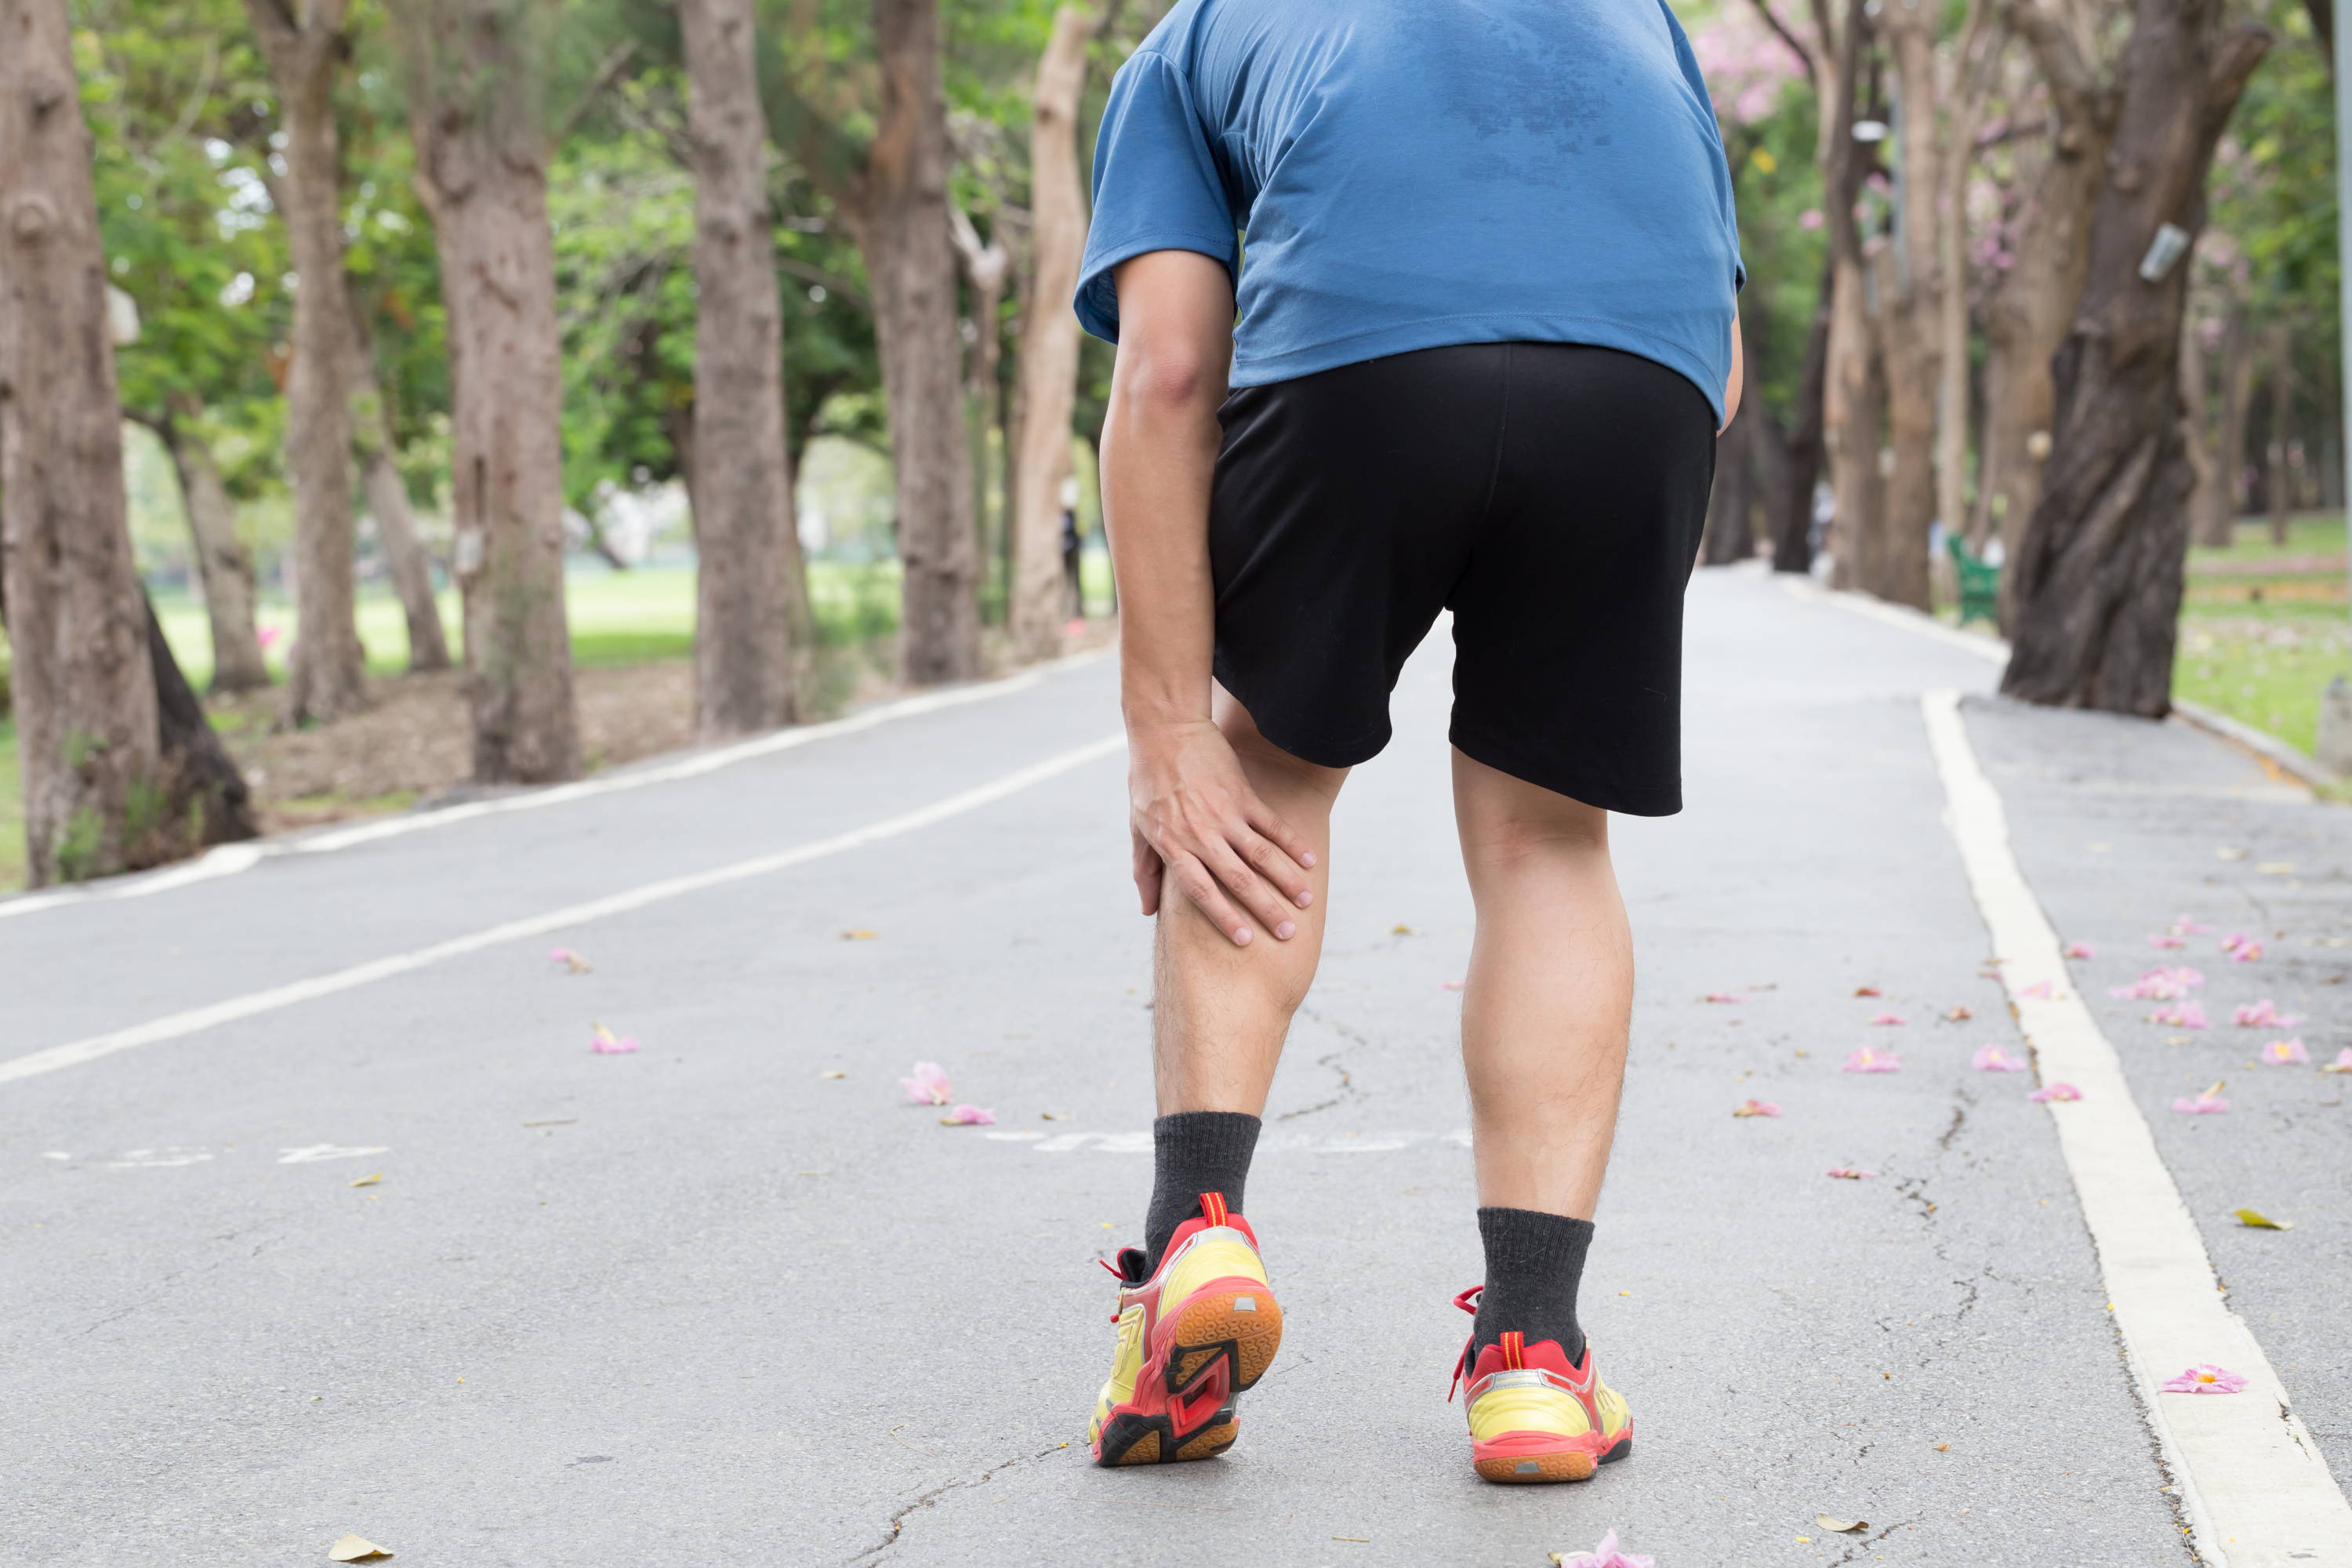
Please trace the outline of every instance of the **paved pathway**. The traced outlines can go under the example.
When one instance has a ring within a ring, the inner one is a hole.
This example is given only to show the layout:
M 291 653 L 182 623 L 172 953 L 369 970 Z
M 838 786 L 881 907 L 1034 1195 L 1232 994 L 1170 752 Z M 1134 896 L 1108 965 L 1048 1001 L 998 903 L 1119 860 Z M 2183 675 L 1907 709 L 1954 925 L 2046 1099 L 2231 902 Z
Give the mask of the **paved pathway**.
M 1223 1461 L 1114 1475 L 1083 1463 L 1083 1423 L 1111 1343 L 1097 1257 L 1132 1237 L 1148 1177 L 1147 933 L 1127 890 L 1113 668 L 1105 660 L 706 771 L 259 863 L 155 893 L 0 914 L 0 1350 L 11 1389 L 0 1444 L 0 1562 L 310 1564 L 354 1530 L 417 1564 L 1012 1563 L 1539 1564 L 1612 1529 L 1665 1568 L 1718 1564 L 2186 1564 L 2198 1527 L 2142 1412 L 2052 1111 L 2025 1100 L 2032 1076 L 1970 1072 L 1979 1045 L 2022 1048 L 1953 837 L 1920 695 L 1959 689 L 1966 737 L 2007 807 L 2019 863 L 2061 936 L 2095 951 L 2074 967 L 2221 1280 L 2336 1475 L 2352 1475 L 2352 1373 L 2340 1341 L 2352 1215 L 2343 1077 L 2247 1063 L 2271 1032 L 2231 1027 L 2235 1005 L 2273 997 L 2319 1062 L 2347 1042 L 2352 825 L 2199 732 L 1991 702 L 1992 666 L 1961 648 L 1738 571 L 1704 574 L 1692 597 L 1688 812 L 1621 828 L 1643 977 L 1624 1128 L 1588 1282 L 1590 1327 L 1641 1423 L 1640 1454 L 1586 1487 L 1500 1491 L 1475 1481 L 1443 1384 L 1466 1324 L 1447 1302 L 1478 1273 L 1463 1100 L 1450 1038 L 1471 926 L 1445 808 L 1444 647 L 1406 671 L 1391 752 L 1351 781 L 1339 815 L 1328 956 L 1278 1080 L 1251 1199 L 1288 1313 L 1289 1339 Z M 2204 970 L 2208 1031 L 2152 1025 L 2105 989 L 2180 959 Z M 902 1101 L 896 1078 L 931 1058 L 999 1125 L 952 1129 Z M 2180 913 L 2265 941 L 2261 963 L 2146 944 Z M 2225 1077 L 2228 1115 L 2175 1116 L 2169 1101 Z M 1901 1073 L 1840 1072 L 1863 1045 L 1898 1050 Z M 2206 1534 L 2208 1562 L 2292 1560 Z M 635 1055 L 592 1055 L 592 1022 L 643 1041 Z M 2238 1227 L 2242 1205 L 2298 1222 L 2289 1233 Z M 1730 1117 L 1748 1096 L 1779 1102 L 1780 1119 Z M 547 961 L 560 942 L 594 965 L 572 975 Z

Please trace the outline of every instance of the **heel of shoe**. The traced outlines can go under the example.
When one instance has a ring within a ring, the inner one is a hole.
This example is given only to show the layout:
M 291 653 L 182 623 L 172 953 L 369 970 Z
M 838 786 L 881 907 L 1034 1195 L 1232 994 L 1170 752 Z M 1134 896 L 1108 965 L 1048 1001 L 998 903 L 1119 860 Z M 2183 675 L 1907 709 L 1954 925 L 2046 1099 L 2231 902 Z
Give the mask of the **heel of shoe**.
M 1192 1388 L 1222 1360 L 1230 1366 L 1233 1389 L 1247 1390 L 1264 1376 L 1279 1349 L 1283 1327 L 1283 1312 L 1269 1289 L 1255 1280 L 1221 1280 L 1191 1295 L 1161 1331 L 1168 1336 L 1166 1387 L 1172 1395 Z

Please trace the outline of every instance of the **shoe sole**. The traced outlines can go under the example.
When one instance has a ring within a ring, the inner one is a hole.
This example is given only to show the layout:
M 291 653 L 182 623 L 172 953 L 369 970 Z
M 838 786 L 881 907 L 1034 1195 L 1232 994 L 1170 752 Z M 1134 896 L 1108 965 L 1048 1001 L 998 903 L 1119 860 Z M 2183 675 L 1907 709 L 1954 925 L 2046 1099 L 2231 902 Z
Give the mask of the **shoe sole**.
M 1266 1287 L 1253 1281 L 1233 1281 L 1196 1291 L 1160 1329 L 1168 1345 L 1164 1373 L 1154 1378 L 1148 1364 L 1138 1389 L 1159 1384 L 1158 1409 L 1126 1407 L 1107 1421 L 1096 1446 L 1096 1463 L 1106 1468 L 1213 1458 L 1232 1446 L 1238 1435 L 1234 1397 L 1260 1381 L 1279 1350 L 1283 1312 Z
M 1633 1448 L 1631 1435 L 1622 1438 L 1597 1459 L 1589 1453 L 1573 1449 L 1530 1455 L 1504 1456 L 1473 1461 L 1478 1475 L 1487 1482 L 1501 1484 L 1542 1484 L 1585 1481 L 1592 1478 L 1599 1464 L 1612 1463 L 1629 1457 Z

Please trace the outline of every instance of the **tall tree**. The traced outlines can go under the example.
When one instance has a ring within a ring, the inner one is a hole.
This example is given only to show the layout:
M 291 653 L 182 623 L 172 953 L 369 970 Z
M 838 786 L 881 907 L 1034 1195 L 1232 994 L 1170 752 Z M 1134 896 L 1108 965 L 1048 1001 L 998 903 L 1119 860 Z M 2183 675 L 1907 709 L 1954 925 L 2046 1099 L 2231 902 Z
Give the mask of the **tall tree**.
M 2189 269 L 2183 261 L 2204 223 L 2206 182 L 2215 145 L 2272 37 L 2265 28 L 2226 21 L 2224 0 L 2135 0 L 2133 30 L 2118 70 L 2121 96 L 2113 142 L 2093 210 L 2084 289 L 2055 363 L 2054 442 L 2042 492 L 2018 555 L 2012 654 L 2001 689 L 2025 700 L 2160 717 L 2168 711 L 2194 473 L 2183 447 L 2178 351 Z
M 696 683 L 698 733 L 708 742 L 791 723 L 797 714 L 795 666 L 810 637 L 810 620 L 794 521 L 792 478 L 786 447 L 781 305 L 766 177 L 766 125 L 756 80 L 751 0 L 680 0 L 679 14 L 689 87 L 688 132 L 696 178 L 696 286 L 693 504 L 698 560 Z
M 279 92 L 284 170 L 271 187 L 286 224 L 297 281 L 291 376 L 288 385 L 287 459 L 296 498 L 295 578 L 299 626 L 289 665 L 285 715 L 289 722 L 331 720 L 366 706 L 364 653 L 356 630 L 353 521 L 351 506 L 349 384 L 353 349 L 346 299 L 341 210 L 342 166 L 335 91 L 350 56 L 346 0 L 247 0 L 247 9 Z
M 2027 40 L 2048 95 L 2049 133 L 2029 158 L 2031 174 L 2013 262 L 1985 300 L 1986 370 L 1979 495 L 1980 536 L 1999 535 L 2009 562 L 2018 561 L 2025 530 L 2038 502 L 2053 437 L 2054 391 L 2051 363 L 2074 319 L 2090 253 L 2085 241 L 2116 128 L 2121 96 L 2096 50 L 2097 38 L 2114 16 L 2104 0 L 2062 14 L 2034 0 L 2007 0 L 2003 13 L 2011 27 Z M 2001 620 L 2012 633 L 2021 572 L 2003 572 Z
M 348 289 L 353 361 L 350 380 L 354 445 L 362 470 L 362 483 L 388 573 L 403 606 L 407 633 L 409 671 L 419 673 L 448 669 L 451 660 L 432 581 L 431 563 L 419 533 L 397 458 L 398 447 L 387 399 L 375 365 L 373 338 L 355 287 Z
M 875 56 L 869 103 L 858 92 L 868 73 L 845 67 L 810 3 L 797 6 L 794 81 L 777 107 L 788 121 L 779 136 L 824 189 L 856 238 L 869 277 L 889 425 L 902 575 L 900 674 L 913 685 L 961 680 L 980 673 L 977 594 L 979 562 L 961 384 L 957 270 L 948 205 L 948 143 L 941 71 L 940 0 L 872 0 L 870 14 Z M 850 127 L 870 122 L 871 133 L 860 140 Z
M 1021 349 L 1018 450 L 1015 460 L 1009 622 L 1015 656 L 1032 661 L 1058 653 L 1066 597 L 1061 523 L 1061 491 L 1070 468 L 1071 424 L 1080 351 L 1080 331 L 1067 302 L 1075 293 L 1085 240 L 1087 215 L 1077 156 L 1077 116 L 1095 22 L 1088 5 L 1065 5 L 1056 9 L 1050 40 L 1039 61 L 1034 80 L 1031 150 L 1033 268 Z
M 193 392 L 184 388 L 173 391 L 155 413 L 126 407 L 125 414 L 154 432 L 173 464 L 190 531 L 196 574 L 206 606 L 213 659 L 212 690 L 226 693 L 265 689 L 270 679 L 257 629 L 255 574 L 252 556 L 236 532 L 235 507 L 205 425 L 204 409 Z
M 0 0 L 0 577 L 5 580 L 30 875 L 34 886 L 118 871 L 138 864 L 162 811 L 157 698 L 127 522 L 118 396 L 88 139 L 79 100 L 66 0 Z
M 406 67 L 418 188 L 436 225 L 454 377 L 452 490 L 455 571 L 463 595 L 475 779 L 488 783 L 541 783 L 575 777 L 581 768 L 563 586 L 562 398 L 552 245 L 547 209 L 546 42 L 559 8 L 554 0 L 402 0 L 393 8 Z

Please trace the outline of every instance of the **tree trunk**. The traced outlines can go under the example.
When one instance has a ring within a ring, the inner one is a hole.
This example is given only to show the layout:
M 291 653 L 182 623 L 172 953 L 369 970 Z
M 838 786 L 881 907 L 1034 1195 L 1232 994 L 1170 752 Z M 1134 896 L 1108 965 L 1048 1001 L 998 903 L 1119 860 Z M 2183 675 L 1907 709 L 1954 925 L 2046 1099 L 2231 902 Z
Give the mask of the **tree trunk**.
M 1841 256 L 1833 265 L 1831 350 L 1832 371 L 1825 394 L 1825 443 L 1831 464 L 1834 510 L 1831 524 L 1832 586 L 1844 591 L 1864 586 L 1867 542 L 1877 533 L 1883 490 L 1879 418 L 1885 393 L 1884 375 L 1864 299 L 1866 285 L 1860 258 Z
M 696 186 L 695 510 L 697 547 L 696 706 L 698 735 L 705 743 L 781 727 L 798 718 L 798 665 L 811 631 L 786 447 L 781 309 L 766 175 L 765 125 L 757 86 L 751 0 L 680 0 L 679 16 L 689 83 L 689 128 Z
M 1759 423 L 1757 413 L 1744 405 L 1717 440 L 1714 484 L 1700 551 L 1701 564 L 1712 566 L 1727 565 L 1750 558 L 1755 552 L 1753 513 L 1757 458 L 1755 435 Z
M 855 224 L 874 287 L 876 324 L 891 430 L 898 539 L 903 563 L 901 674 L 910 685 L 972 679 L 980 673 L 976 587 L 978 565 L 961 381 L 956 272 L 947 204 L 948 153 L 939 47 L 938 0 L 874 0 L 873 14 L 881 64 L 881 100 Z
M 394 9 L 411 68 L 410 100 L 419 188 L 435 220 L 452 363 L 454 570 L 463 596 L 475 780 L 485 783 L 546 783 L 578 776 L 581 764 L 564 601 L 560 376 L 552 246 L 547 209 L 545 128 L 540 114 L 542 37 L 552 23 L 551 0 L 405 0 Z
M 2266 497 L 2271 543 L 2283 546 L 2288 540 L 2293 501 L 2290 430 L 2293 395 L 2292 331 L 2287 321 L 2273 322 L 2265 331 L 2265 355 L 2270 374 L 2268 441 L 2266 447 Z
M 2041 497 L 2012 568 L 2018 581 L 2012 656 L 2002 679 L 2004 693 L 2036 702 L 2162 717 L 2168 710 L 2193 476 L 2182 443 L 2178 350 L 2189 268 L 2178 259 L 2154 282 L 2138 271 L 2160 224 L 2175 224 L 2192 245 L 2205 220 L 2205 185 L 2214 147 L 2271 36 L 2260 27 L 2225 26 L 2223 0 L 2136 0 L 2133 31 L 2119 68 L 2121 100 L 2112 148 L 2092 214 L 2084 288 L 2054 366 L 2054 443 Z
M 974 337 L 966 372 L 966 401 L 973 437 L 971 455 L 976 539 L 982 589 L 991 561 L 1006 561 L 1004 540 L 1011 515 L 1010 505 L 999 505 L 999 472 L 1004 466 L 1003 449 L 997 443 L 1003 422 L 1002 307 L 1011 276 L 1011 251 L 996 233 L 984 243 L 962 206 L 950 203 L 951 235 L 971 298 Z M 1003 573 L 1004 609 L 1009 615 L 1011 574 Z
M 2053 133 L 2039 169 L 2010 269 L 1984 306 L 1986 420 L 1981 447 L 1977 536 L 2000 538 L 2007 559 L 2014 563 L 2039 496 L 2051 446 L 2053 396 L 2051 363 L 2073 320 L 2088 254 L 2084 241 L 2115 130 L 2117 92 L 2081 51 L 2076 36 L 2037 0 L 2011 0 L 2004 11 L 2011 26 L 2027 38 L 2052 98 Z M 2002 573 L 2000 616 L 2004 630 L 2013 630 L 2018 573 L 2011 569 Z
M 408 668 L 413 674 L 450 668 L 451 660 L 433 586 L 431 563 L 417 531 L 405 485 L 394 459 L 397 448 L 388 406 L 375 372 L 371 335 L 354 297 L 351 305 L 354 350 L 352 385 L 355 443 L 361 461 L 362 484 L 389 572 L 403 605 L 408 636 Z
M 1880 598 L 1926 610 L 1929 604 L 1928 538 L 1937 506 L 1935 452 L 1942 333 L 1937 209 L 1941 172 L 1933 12 L 1915 0 L 1896 0 L 1882 8 L 1878 24 L 1886 37 L 1899 87 L 1899 216 L 1894 242 L 1874 258 L 1881 317 L 1878 334 L 1887 388 L 1886 437 L 1892 459 L 1874 529 L 1865 533 L 1861 587 Z
M 170 824 L 186 834 L 185 848 L 250 839 L 259 835 L 246 780 L 214 729 L 172 651 L 152 605 L 142 593 L 146 642 L 158 705 L 160 775 L 165 780 L 173 809 L 165 815 Z
M 2189 505 L 2192 539 L 2206 544 L 2211 519 L 2219 512 L 2226 516 L 2221 472 L 2210 442 L 2210 413 L 2205 351 L 2198 320 L 2185 311 L 2180 343 L 2180 383 L 2183 405 L 2182 440 L 2194 479 Z
M 257 631 L 255 577 L 252 557 L 236 535 L 235 510 L 207 437 L 200 426 L 202 408 L 193 393 L 175 394 L 167 411 L 152 425 L 173 466 L 192 537 L 193 552 L 207 612 L 213 657 L 212 691 L 228 693 L 266 689 L 271 681 Z
M 1080 348 L 1079 325 L 1066 303 L 1075 291 L 1087 224 L 1076 149 L 1077 114 L 1093 28 L 1090 6 L 1066 4 L 1056 11 L 1053 34 L 1036 70 L 1031 148 L 1034 271 L 1021 350 L 1022 405 L 1012 539 L 1013 574 L 1010 623 L 1015 657 L 1026 660 L 1043 659 L 1059 652 L 1068 595 L 1062 552 L 1061 491 L 1069 471 L 1071 427 Z
M 284 718 L 289 724 L 331 720 L 366 707 L 364 654 L 356 631 L 353 521 L 351 508 L 349 371 L 353 347 L 345 289 L 340 195 L 342 171 L 334 91 L 349 55 L 344 0 L 310 0 L 299 22 L 280 0 L 247 0 L 247 8 L 281 99 L 282 174 L 271 186 L 282 207 L 297 282 L 291 371 L 287 388 L 287 464 L 294 493 L 298 628 L 289 659 Z
M 146 645 L 145 616 L 128 531 L 115 363 L 107 324 L 106 270 L 97 223 L 89 136 L 80 112 L 66 0 L 0 0 L 0 575 L 5 577 L 30 881 L 36 886 L 126 870 L 148 860 L 158 812 L 157 698 Z
M 2200 524 L 2200 542 L 2224 547 L 2233 542 L 2236 520 L 2244 510 L 2248 428 L 2253 398 L 2252 337 L 2246 303 L 2241 300 L 2232 301 L 2224 320 L 2221 373 L 2221 407 L 2217 460 L 2220 471 L 2213 499 L 2213 510 Z

